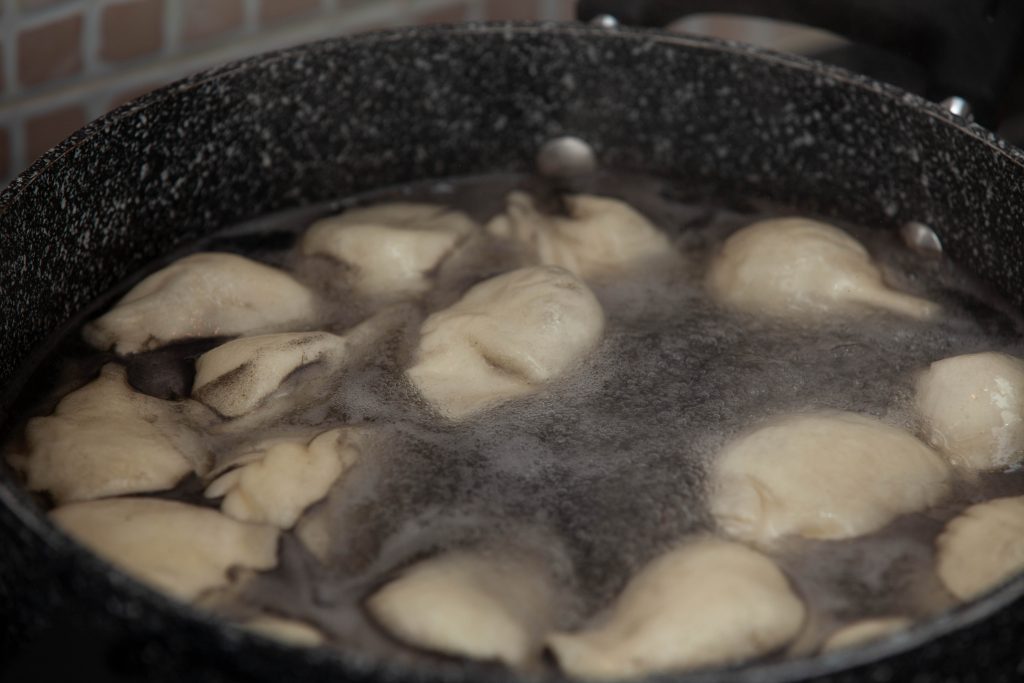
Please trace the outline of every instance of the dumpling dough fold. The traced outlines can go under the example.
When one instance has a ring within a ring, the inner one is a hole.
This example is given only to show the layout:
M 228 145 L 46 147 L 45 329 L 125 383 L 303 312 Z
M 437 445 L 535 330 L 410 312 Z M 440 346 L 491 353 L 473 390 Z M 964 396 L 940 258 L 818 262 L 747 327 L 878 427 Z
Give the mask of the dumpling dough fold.
M 360 453 L 354 429 L 336 429 L 321 434 L 309 442 L 281 442 L 268 446 L 258 457 L 242 456 L 246 463 L 222 475 L 207 488 L 205 495 L 212 498 L 224 496 L 221 508 L 223 513 L 239 521 L 271 524 L 283 529 L 291 528 L 308 507 L 324 497 L 330 489 L 358 459 Z
M 367 609 L 376 621 L 395 638 L 409 645 L 444 654 L 485 661 L 496 660 L 511 666 L 523 666 L 536 658 L 540 651 L 543 634 L 552 624 L 555 594 L 551 576 L 540 563 L 520 555 L 484 553 L 457 549 L 414 564 L 367 599 Z
M 245 337 L 228 342 L 205 353 L 196 361 L 196 374 L 193 384 L 193 397 L 227 417 L 236 417 L 250 412 L 277 390 L 291 373 L 312 363 L 324 363 L 331 369 L 343 360 L 347 347 L 345 339 L 326 332 L 285 333 Z
M 29 453 L 25 463 L 29 490 L 48 490 L 57 503 L 168 489 L 193 470 L 203 471 L 208 456 L 195 432 L 183 420 L 188 404 L 165 401 L 131 390 L 123 366 L 107 364 L 97 379 L 63 398 L 52 415 L 30 419 L 25 432 Z M 196 403 L 191 405 L 208 412 Z
M 888 288 L 864 247 L 845 232 L 828 224 L 804 218 L 781 218 L 757 222 L 737 231 L 726 240 L 721 251 L 713 261 L 706 280 L 709 292 L 720 303 L 749 312 L 788 316 L 846 313 L 867 308 L 877 308 L 919 319 L 928 319 L 939 312 L 937 304 Z
M 970 600 L 993 588 L 1015 574 L 1024 570 L 1024 497 L 1011 497 L 992 500 L 972 506 L 949 522 L 937 541 L 937 572 L 941 580 L 953 595 L 962 600 Z
M 916 407 L 930 442 L 947 455 L 956 464 L 972 470 L 989 470 L 1014 466 L 1024 460 L 1024 361 L 1002 353 L 978 353 L 947 358 L 934 363 L 919 377 L 916 387 Z
M 861 646 L 876 641 L 905 630 L 911 626 L 912 622 L 908 617 L 893 616 L 864 619 L 845 626 L 831 635 L 822 647 L 822 652 L 827 652 Z
M 937 503 L 950 489 L 951 469 L 943 459 L 910 434 L 872 418 L 845 412 L 825 412 L 785 417 L 733 441 L 715 458 L 710 508 L 722 529 L 737 539 L 764 545 L 788 534 L 817 539 L 843 539 L 865 534 L 879 529 L 899 515 L 924 509 Z
M 440 412 L 450 418 L 458 419 L 505 400 L 534 392 L 543 384 L 563 374 L 595 348 L 600 341 L 604 325 L 603 310 L 591 291 L 570 273 L 558 267 L 533 267 L 512 271 L 477 284 L 452 306 L 428 317 L 421 327 L 421 337 L 413 365 L 407 372 L 408 377 L 426 399 Z
M 805 620 L 805 608 L 782 573 L 771 559 L 740 544 L 709 537 L 691 541 L 655 559 L 634 576 L 607 612 L 597 616 L 592 626 L 578 633 L 550 635 L 547 642 L 563 671 L 573 676 L 591 679 L 615 679 L 740 662 L 777 650 L 796 636 Z
M 144 279 L 132 289 L 107 313 L 85 326 L 83 336 L 88 343 L 99 349 L 113 349 L 119 353 L 128 354 L 153 349 L 176 340 L 267 332 L 308 325 L 315 316 L 315 299 L 313 293 L 284 272 L 240 256 L 226 253 L 196 253 L 178 260 Z
M 166 500 L 139 498 L 114 499 L 76 503 L 58 508 L 50 513 L 52 520 L 74 538 L 116 566 L 138 579 L 183 600 L 194 599 L 207 590 L 226 586 L 230 580 L 228 570 L 235 566 L 256 569 L 270 569 L 276 564 L 278 530 L 270 526 L 243 524 L 212 510 Z
M 340 215 L 316 221 L 307 231 L 302 242 L 303 254 L 328 256 L 346 265 L 351 269 L 354 286 L 359 291 L 371 296 L 385 296 L 422 293 L 430 287 L 429 275 L 468 237 L 479 229 L 477 224 L 464 214 L 439 205 L 399 202 L 348 210 Z
M 624 202 L 611 198 L 589 195 L 571 195 L 564 198 L 569 217 L 544 214 L 537 209 L 531 197 L 524 192 L 513 192 L 508 195 L 506 213 L 496 216 L 487 226 L 487 231 L 494 236 L 513 239 L 525 246 L 540 264 L 562 267 L 583 279 L 595 279 L 635 269 L 655 259 L 664 259 L 675 254 L 675 250 L 665 235 L 641 214 Z

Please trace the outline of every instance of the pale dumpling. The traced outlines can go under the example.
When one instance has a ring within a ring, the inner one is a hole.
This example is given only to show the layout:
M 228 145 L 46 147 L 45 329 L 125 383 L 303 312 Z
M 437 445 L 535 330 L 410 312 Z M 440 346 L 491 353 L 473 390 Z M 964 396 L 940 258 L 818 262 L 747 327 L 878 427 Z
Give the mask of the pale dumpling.
M 822 652 L 828 652 L 860 646 L 886 637 L 905 630 L 913 623 L 908 617 L 892 616 L 865 619 L 846 625 L 831 635 L 822 647 Z
M 283 333 L 240 338 L 226 343 L 203 354 L 196 362 L 196 373 L 193 385 L 193 397 L 227 417 L 237 417 L 253 410 L 282 386 L 286 378 L 296 370 L 314 363 L 322 363 L 328 371 L 341 363 L 348 347 L 344 338 L 325 332 L 302 333 Z
M 937 541 L 937 573 L 950 592 L 960 600 L 969 600 L 982 594 L 1024 569 L 1024 497 L 1011 497 L 992 500 L 972 506 L 948 523 Z
M 607 612 L 597 616 L 592 625 L 579 633 L 553 633 L 546 641 L 562 670 L 573 676 L 591 679 L 619 679 L 655 673 L 737 663 L 772 652 L 794 639 L 804 623 L 805 607 L 773 560 L 743 545 L 706 536 L 689 542 L 655 559 L 634 576 Z
M 230 582 L 229 571 L 232 567 L 268 569 L 276 565 L 278 530 L 271 526 L 240 523 L 216 511 L 167 500 L 140 498 L 117 498 L 72 504 L 58 508 L 50 513 L 52 520 L 78 541 L 134 577 L 183 600 L 191 600 L 208 590 L 225 586 Z
M 564 198 L 568 216 L 540 213 L 529 194 L 514 191 L 508 196 L 506 213 L 496 216 L 487 226 L 487 231 L 494 236 L 513 239 L 523 245 L 539 263 L 563 267 L 582 279 L 595 279 L 634 270 L 650 262 L 672 256 L 675 252 L 668 238 L 641 214 L 624 202 L 611 198 L 588 195 L 571 195 Z
M 315 315 L 315 299 L 313 293 L 285 272 L 236 255 L 225 253 L 197 253 L 180 259 L 142 280 L 107 313 L 85 326 L 83 336 L 88 343 L 99 349 L 113 349 L 119 353 L 126 354 L 149 350 L 177 340 L 268 332 L 308 325 Z
M 838 539 L 854 537 L 877 530 L 898 516 L 930 507 L 943 498 L 950 488 L 951 468 L 939 455 L 908 433 L 873 418 L 846 412 L 826 412 L 789 416 L 762 427 L 729 443 L 715 459 L 710 507 L 721 529 L 737 539 L 764 545 L 788 535 L 819 539 Z
M 301 621 L 268 615 L 261 615 L 242 622 L 242 628 L 287 645 L 298 647 L 314 647 L 325 643 L 325 637 L 318 629 L 306 623 Z
M 940 310 L 935 303 L 890 289 L 864 247 L 845 232 L 828 224 L 804 218 L 781 218 L 761 221 L 745 227 L 729 237 L 712 263 L 706 279 L 707 287 L 712 297 L 722 304 L 744 311 L 786 316 L 840 313 L 876 308 L 920 319 L 933 317 Z
M 97 379 L 64 397 L 51 415 L 30 420 L 25 432 L 29 452 L 24 464 L 30 490 L 47 490 L 58 503 L 169 489 L 191 471 L 204 469 L 207 455 L 195 432 L 181 421 L 188 406 L 159 399 L 131 390 L 123 366 L 107 364 Z
M 371 596 L 366 603 L 368 611 L 377 623 L 396 639 L 408 645 L 448 655 L 487 661 L 496 660 L 511 666 L 522 666 L 534 660 L 540 653 L 543 635 L 551 626 L 556 595 L 551 576 L 541 562 L 523 554 L 492 554 L 469 550 L 455 550 L 415 563 Z
M 324 497 L 330 489 L 359 458 L 358 438 L 353 429 L 334 429 L 318 436 L 307 444 L 303 441 L 280 442 L 269 446 L 255 458 L 243 456 L 244 464 L 220 476 L 206 490 L 206 497 L 223 497 L 221 508 L 223 513 L 239 521 L 271 524 L 283 529 L 291 528 L 308 507 Z
M 512 271 L 477 284 L 452 306 L 428 317 L 422 326 L 420 342 L 408 377 L 426 400 L 447 417 L 458 419 L 505 400 L 534 392 L 543 384 L 565 373 L 595 349 L 601 338 L 604 326 L 603 310 L 591 291 L 571 273 L 556 267 L 532 267 Z
M 301 244 L 305 255 L 324 255 L 349 266 L 355 289 L 371 296 L 384 296 L 421 293 L 430 287 L 430 274 L 465 240 L 478 229 L 476 223 L 463 213 L 439 205 L 399 202 L 349 210 L 342 214 L 315 222 L 307 231 Z
M 955 464 L 973 470 L 987 470 L 1010 467 L 1024 460 L 1024 361 L 1006 354 L 990 352 L 957 356 L 934 362 L 918 379 L 916 389 L 916 407 L 930 442 L 947 455 Z

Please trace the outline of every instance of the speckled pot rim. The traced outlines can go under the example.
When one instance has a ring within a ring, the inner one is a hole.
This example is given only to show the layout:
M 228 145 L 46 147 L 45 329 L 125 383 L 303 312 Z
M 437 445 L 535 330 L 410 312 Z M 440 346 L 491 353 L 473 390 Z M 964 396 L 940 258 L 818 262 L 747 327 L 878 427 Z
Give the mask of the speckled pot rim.
M 199 73 L 153 91 L 106 114 L 75 133 L 41 157 L 0 193 L 0 220 L 25 188 L 48 172 L 50 166 L 122 120 L 143 115 L 145 111 L 209 81 L 293 58 L 314 47 L 341 42 L 370 45 L 431 34 L 457 36 L 501 33 L 508 36 L 559 33 L 600 41 L 648 41 L 771 62 L 782 68 L 811 72 L 825 83 L 836 83 L 870 92 L 880 105 L 923 113 L 962 134 L 980 142 L 1018 167 L 1024 179 L 1024 154 L 984 128 L 948 113 L 943 107 L 901 89 L 846 70 L 795 55 L 776 52 L 744 44 L 656 30 L 628 28 L 607 29 L 576 23 L 543 23 L 503 22 L 466 24 L 377 31 L 346 38 L 334 38 L 256 56 Z M 385 680 L 441 681 L 469 681 L 484 678 L 496 682 L 541 680 L 468 664 L 461 669 L 434 674 L 369 660 L 358 653 L 335 653 L 324 649 L 296 650 L 243 630 L 138 583 L 85 550 L 48 521 L 24 491 L 0 481 L 0 504 L 10 509 L 41 541 L 56 552 L 77 555 L 82 571 L 104 574 L 110 589 L 176 620 L 185 620 L 206 630 L 216 646 L 226 648 L 243 641 L 293 652 L 297 660 L 341 668 L 353 674 Z M 906 652 L 988 618 L 1024 596 L 1024 574 L 977 599 L 877 643 L 809 658 L 684 674 L 668 674 L 646 678 L 651 681 L 766 683 L 785 683 L 835 673 L 876 662 Z

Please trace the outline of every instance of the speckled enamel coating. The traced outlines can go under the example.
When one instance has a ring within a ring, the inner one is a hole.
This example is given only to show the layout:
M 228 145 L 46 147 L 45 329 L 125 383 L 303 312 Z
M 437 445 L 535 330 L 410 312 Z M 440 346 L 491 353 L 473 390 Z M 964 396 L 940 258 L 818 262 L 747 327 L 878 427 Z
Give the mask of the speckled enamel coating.
M 991 136 L 910 95 L 818 64 L 748 48 L 654 32 L 598 29 L 572 25 L 480 25 L 371 34 L 262 56 L 193 77 L 131 103 L 77 133 L 18 178 L 0 197 L 0 383 L 13 390 L 17 373 L 50 334 L 97 296 L 156 257 L 211 230 L 262 214 L 410 180 L 487 171 L 527 169 L 540 142 L 568 132 L 592 142 L 603 165 L 666 175 L 696 192 L 738 192 L 779 200 L 813 211 L 889 229 L 913 219 L 933 225 L 949 254 L 1024 305 L 1022 218 L 1024 210 L 1024 157 Z M 53 637 L 52 624 L 74 614 L 63 642 L 85 642 L 86 656 L 115 667 L 127 680 L 208 682 L 255 681 L 399 680 L 413 677 L 347 656 L 287 650 L 177 606 L 111 570 L 54 530 L 5 471 L 0 476 L 0 659 L 11 672 L 40 656 L 69 656 L 39 648 L 39 638 Z M 1024 666 L 1024 581 L 1018 580 L 987 599 L 881 644 L 816 660 L 748 667 L 741 671 L 672 678 L 691 681 L 912 681 L 923 683 L 1018 681 Z M 512 678 L 485 666 L 451 666 L 444 680 L 500 680 Z

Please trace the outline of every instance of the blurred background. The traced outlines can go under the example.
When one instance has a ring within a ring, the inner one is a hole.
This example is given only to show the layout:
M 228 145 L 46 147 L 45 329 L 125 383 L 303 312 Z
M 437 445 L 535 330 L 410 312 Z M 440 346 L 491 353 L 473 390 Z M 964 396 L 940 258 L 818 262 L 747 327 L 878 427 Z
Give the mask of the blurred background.
M 0 0 L 0 180 L 3 184 L 76 129 L 113 108 L 152 89 L 202 69 L 252 54 L 323 38 L 388 27 L 483 20 L 571 20 L 574 15 L 574 0 Z M 814 50 L 831 40 L 827 34 L 768 21 L 717 16 L 695 16 L 677 24 L 674 29 L 723 37 L 794 51 Z

